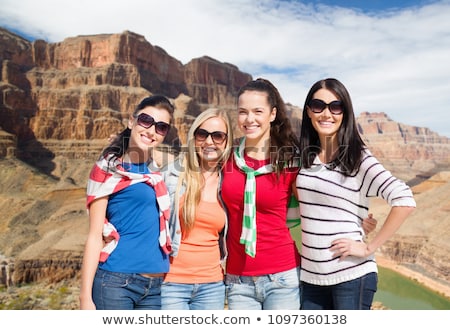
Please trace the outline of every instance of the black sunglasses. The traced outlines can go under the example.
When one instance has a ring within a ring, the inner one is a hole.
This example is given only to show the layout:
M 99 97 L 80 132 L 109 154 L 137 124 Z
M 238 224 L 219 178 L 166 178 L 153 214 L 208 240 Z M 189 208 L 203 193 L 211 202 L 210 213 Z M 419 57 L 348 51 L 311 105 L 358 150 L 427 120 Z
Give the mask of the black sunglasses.
M 156 122 L 155 121 L 153 117 L 145 113 L 141 113 L 136 117 L 137 119 L 137 124 L 147 129 L 154 125 L 156 133 L 161 134 L 159 135 L 165 136 L 168 132 L 170 128 L 170 124 L 167 123 L 162 121 Z
M 323 101 L 319 99 L 312 99 L 309 103 L 309 107 L 311 111 L 315 113 L 322 113 L 327 106 L 332 115 L 339 115 L 343 113 L 343 105 L 341 101 L 336 100 L 329 103 L 328 104 Z
M 210 134 L 214 143 L 220 144 L 224 142 L 227 138 L 227 134 L 221 131 L 208 132 L 207 130 L 199 128 L 197 128 L 194 133 L 194 136 L 197 141 L 203 141 L 207 139 Z

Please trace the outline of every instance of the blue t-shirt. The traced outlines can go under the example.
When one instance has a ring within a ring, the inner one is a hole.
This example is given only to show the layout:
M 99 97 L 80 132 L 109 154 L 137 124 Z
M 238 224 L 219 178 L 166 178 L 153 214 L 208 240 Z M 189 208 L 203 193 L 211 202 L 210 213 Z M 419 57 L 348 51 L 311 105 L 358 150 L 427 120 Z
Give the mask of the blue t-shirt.
M 151 186 L 145 183 L 136 183 L 114 194 L 110 195 L 106 212 L 108 220 L 114 225 L 120 235 L 117 247 L 113 251 L 104 263 L 100 263 L 99 268 L 109 271 L 127 273 L 164 273 L 169 271 L 169 258 L 161 249 L 159 243 L 159 235 L 160 231 L 159 220 L 159 209 L 157 204 L 155 191 Z M 143 164 L 124 164 L 124 167 L 127 171 L 135 173 L 150 173 L 145 163 Z

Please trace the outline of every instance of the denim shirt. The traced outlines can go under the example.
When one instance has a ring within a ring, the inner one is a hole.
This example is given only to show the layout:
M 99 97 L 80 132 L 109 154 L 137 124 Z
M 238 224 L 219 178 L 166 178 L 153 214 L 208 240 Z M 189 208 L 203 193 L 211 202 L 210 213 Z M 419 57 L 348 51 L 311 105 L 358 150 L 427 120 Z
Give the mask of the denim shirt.
M 181 225 L 179 217 L 179 205 L 175 205 L 175 195 L 181 171 L 183 170 L 183 162 L 181 158 L 177 158 L 176 160 L 168 164 L 163 168 L 161 169 L 161 173 L 166 184 L 170 198 L 170 208 L 171 210 L 169 222 L 169 229 L 172 246 L 171 256 L 176 258 L 181 242 L 182 233 L 181 230 Z M 220 204 L 225 211 L 226 219 L 224 229 L 219 234 L 219 246 L 222 266 L 224 267 L 227 255 L 226 242 L 226 234 L 228 227 L 228 217 L 226 208 L 221 195 L 222 173 L 219 171 L 218 199 Z M 184 182 L 180 187 L 179 196 L 185 193 L 186 188 Z

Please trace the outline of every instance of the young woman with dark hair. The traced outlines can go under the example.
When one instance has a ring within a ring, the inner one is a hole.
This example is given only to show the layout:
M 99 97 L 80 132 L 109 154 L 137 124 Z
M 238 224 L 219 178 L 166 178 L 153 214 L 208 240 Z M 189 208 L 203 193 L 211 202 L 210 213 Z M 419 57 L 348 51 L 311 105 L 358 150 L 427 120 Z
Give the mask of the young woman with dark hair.
M 344 85 L 336 79 L 330 78 L 316 82 L 311 88 L 307 95 L 304 106 L 300 140 L 301 160 L 301 168 L 296 183 L 299 200 L 302 223 L 301 275 L 302 291 L 302 309 L 370 309 L 377 286 L 377 267 L 374 255 L 375 251 L 395 233 L 416 206 L 411 190 L 405 183 L 397 179 L 378 162 L 365 145 L 359 134 L 350 95 Z M 368 242 L 363 229 L 363 220 L 368 216 L 369 198 L 379 197 L 384 199 L 392 207 L 383 225 L 374 237 Z
M 286 113 L 285 105 L 277 89 L 270 81 L 261 78 L 249 82 L 241 88 L 238 94 L 238 126 L 244 136 L 237 142 L 232 155 L 223 170 L 222 194 L 229 216 L 227 239 L 228 256 L 226 266 L 226 277 L 228 309 L 299 309 L 300 305 L 299 272 L 300 256 L 286 221 L 289 198 L 295 189 L 295 180 L 299 169 L 295 159 L 297 152 L 297 140 Z
M 90 225 L 83 258 L 80 297 L 80 309 L 161 309 L 160 287 L 165 274 L 169 269 L 170 239 L 168 233 L 168 221 L 170 213 L 170 201 L 166 186 L 159 172 L 149 170 L 149 165 L 152 161 L 152 152 L 164 139 L 169 130 L 174 108 L 166 97 L 157 95 L 144 98 L 129 117 L 127 126 L 102 153 L 101 157 L 95 164 L 90 174 L 87 189 L 87 203 Z M 110 237 L 104 245 L 103 236 Z

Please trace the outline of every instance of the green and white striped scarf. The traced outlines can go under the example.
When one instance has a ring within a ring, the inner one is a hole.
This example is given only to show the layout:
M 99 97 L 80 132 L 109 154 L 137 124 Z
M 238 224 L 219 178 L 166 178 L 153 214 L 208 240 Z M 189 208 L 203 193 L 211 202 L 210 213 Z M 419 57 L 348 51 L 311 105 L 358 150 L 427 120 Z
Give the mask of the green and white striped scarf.
M 269 164 L 255 170 L 247 166 L 244 157 L 245 141 L 245 137 L 241 139 L 238 148 L 235 148 L 235 161 L 237 166 L 246 173 L 246 180 L 244 196 L 244 209 L 242 230 L 240 239 L 240 243 L 245 245 L 245 252 L 253 258 L 256 254 L 256 203 L 255 199 L 256 193 L 256 183 L 255 176 L 272 172 L 273 172 L 273 166 Z M 293 228 L 301 224 L 298 198 L 292 193 L 288 202 L 286 219 L 288 228 Z
M 246 173 L 246 179 L 244 195 L 244 208 L 242 230 L 240 238 L 240 243 L 245 245 L 245 251 L 250 257 L 255 257 L 256 253 L 256 203 L 255 199 L 256 191 L 256 183 L 255 176 L 272 172 L 273 172 L 273 168 L 272 164 L 268 164 L 255 170 L 246 165 L 244 157 L 245 141 L 245 137 L 244 137 L 237 148 L 235 148 L 235 161 L 237 166 Z

